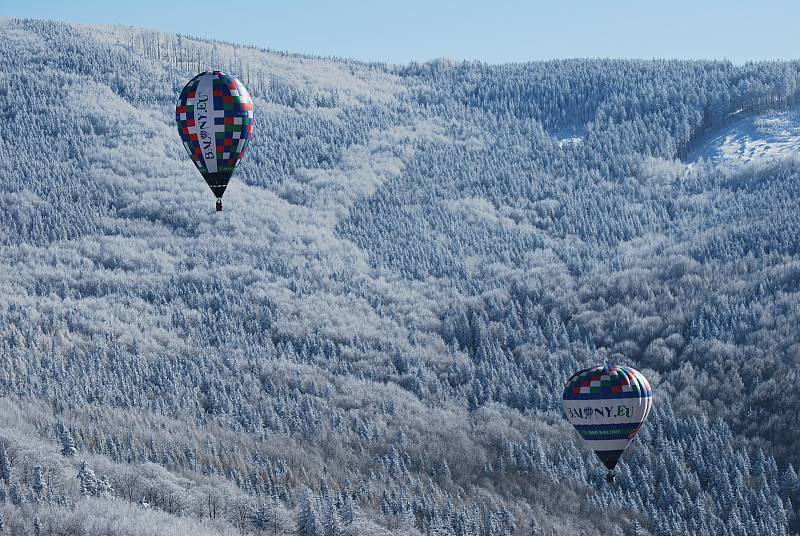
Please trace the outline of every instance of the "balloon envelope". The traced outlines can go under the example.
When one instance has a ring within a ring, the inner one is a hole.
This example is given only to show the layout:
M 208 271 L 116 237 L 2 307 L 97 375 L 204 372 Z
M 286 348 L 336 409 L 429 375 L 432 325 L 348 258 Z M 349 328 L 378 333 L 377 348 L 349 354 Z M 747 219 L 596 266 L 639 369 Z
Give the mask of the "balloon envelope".
M 176 120 L 179 133 L 187 152 L 217 198 L 222 197 L 233 171 L 245 153 L 253 131 L 253 103 L 249 92 L 241 82 L 221 71 L 208 71 L 199 74 L 190 80 L 181 92 L 176 105 Z
M 652 405 L 652 394 L 650 384 L 642 374 L 630 367 L 618 365 L 607 365 L 588 368 L 577 372 L 568 380 L 563 393 L 563 405 L 568 419 L 609 470 L 613 470 L 622 454 L 638 432 L 648 416 Z

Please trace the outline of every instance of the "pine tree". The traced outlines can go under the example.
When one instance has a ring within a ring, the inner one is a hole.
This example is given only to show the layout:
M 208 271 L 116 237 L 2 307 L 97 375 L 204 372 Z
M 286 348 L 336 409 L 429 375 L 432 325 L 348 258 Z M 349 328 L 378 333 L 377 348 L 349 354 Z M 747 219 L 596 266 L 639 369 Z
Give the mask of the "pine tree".
M 5 444 L 0 443 L 0 479 L 7 485 L 9 484 L 11 475 L 11 466 Z
M 326 501 L 324 505 L 323 524 L 323 536 L 339 536 L 341 533 L 341 524 L 338 513 L 331 502 Z
M 11 486 L 9 491 L 11 503 L 15 506 L 20 506 L 25 502 L 25 498 L 23 493 L 22 488 L 19 483 L 15 481 Z
M 322 536 L 321 532 L 319 529 L 319 524 L 315 510 L 315 502 L 310 490 L 307 487 L 303 492 L 300 502 L 298 515 L 297 532 L 297 536 Z
M 787 468 L 781 476 L 780 484 L 781 490 L 786 496 L 794 497 L 797 492 L 800 491 L 800 481 L 798 480 L 798 476 L 792 464 L 790 463 Z
M 356 519 L 358 515 L 357 512 L 357 507 L 351 495 L 347 494 L 345 497 L 341 513 L 342 522 L 343 522 L 345 526 L 352 524 Z
M 82 459 L 81 464 L 77 477 L 80 482 L 80 492 L 82 496 L 90 496 L 97 495 L 98 491 L 98 486 L 97 479 L 93 470 L 89 468 L 86 461 Z
M 644 528 L 638 520 L 636 520 L 633 527 L 632 528 L 631 535 L 634 536 L 646 536 L 647 534 L 646 530 Z
M 516 522 L 514 518 L 508 510 L 504 506 L 500 512 L 500 521 L 502 525 L 504 534 L 512 535 L 516 533 Z
M 440 517 L 436 517 L 433 521 L 429 532 L 430 536 L 448 536 L 452 534 L 452 529 L 447 522 L 447 520 Z M 499 532 L 495 532 L 487 531 L 487 534 L 495 535 L 499 536 L 501 534 Z
M 62 445 L 61 454 L 65 457 L 69 458 L 75 455 L 77 451 L 74 440 L 72 436 L 68 430 L 64 429 L 61 435 L 61 441 Z
M 530 536 L 542 536 L 542 531 L 541 526 L 540 526 L 535 518 L 532 518 L 530 525 Z
M 31 488 L 33 492 L 33 496 L 37 503 L 43 501 L 47 491 L 47 487 L 42 466 L 37 464 L 34 468 L 34 472 L 32 480 Z
M 291 514 L 283 506 L 278 500 L 271 498 L 266 502 L 262 503 L 255 509 L 251 515 L 251 520 L 254 526 L 259 529 L 268 531 L 269 534 L 283 534 L 294 530 L 295 523 L 293 522 Z
M 109 479 L 107 475 L 103 475 L 100 479 L 97 484 L 97 496 L 105 498 L 112 498 L 114 495 L 114 490 Z
M 42 525 L 41 521 L 38 515 L 34 518 L 34 523 L 33 527 L 34 531 L 34 536 L 42 536 L 43 532 Z
M 767 461 L 763 451 L 759 446 L 756 452 L 756 458 L 753 467 L 753 476 L 759 477 L 765 474 Z
M 270 517 L 270 510 L 268 505 L 264 501 L 257 506 L 255 508 L 250 515 L 250 519 L 253 525 L 257 528 L 263 530 L 267 529 Z

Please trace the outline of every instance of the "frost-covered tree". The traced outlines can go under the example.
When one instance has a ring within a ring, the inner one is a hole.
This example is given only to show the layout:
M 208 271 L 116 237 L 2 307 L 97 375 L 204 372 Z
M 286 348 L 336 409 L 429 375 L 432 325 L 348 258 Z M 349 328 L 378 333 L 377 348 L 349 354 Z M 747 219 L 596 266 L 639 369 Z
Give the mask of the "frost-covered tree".
M 100 479 L 97 482 L 97 490 L 96 495 L 100 497 L 107 498 L 112 498 L 114 495 L 114 490 L 112 485 L 107 475 L 102 475 Z
M 269 533 L 279 535 L 295 533 L 295 524 L 291 512 L 284 507 L 279 501 L 273 499 L 269 501 L 259 504 L 251 516 L 252 523 L 257 529 L 265 530 Z
M 43 467 L 40 464 L 33 467 L 33 473 L 31 487 L 33 493 L 33 497 L 36 502 L 42 502 L 45 498 L 47 494 L 47 484 L 44 475 Z
M 9 489 L 9 493 L 10 499 L 11 504 L 15 506 L 20 506 L 26 502 L 24 493 L 21 485 L 18 481 L 14 481 L 11 485 Z
M 334 505 L 330 502 L 326 500 L 322 506 L 321 532 L 323 536 L 341 536 L 341 521 L 339 513 Z
M 8 454 L 6 447 L 4 443 L 0 443 L 0 480 L 7 485 L 9 485 L 11 476 L 11 471 L 12 469 Z
M 346 525 L 350 525 L 356 520 L 358 516 L 358 512 L 357 507 L 354 501 L 351 496 L 347 494 L 344 499 L 341 512 L 341 518 L 342 522 Z
M 64 429 L 61 434 L 61 454 L 65 457 L 70 458 L 74 456 L 77 452 L 74 440 L 71 434 L 68 430 Z
M 85 460 L 81 460 L 81 465 L 77 475 L 80 485 L 80 494 L 83 496 L 93 496 L 98 495 L 98 482 L 94 471 L 90 468 Z
M 322 529 L 317 508 L 316 500 L 309 489 L 305 489 L 300 499 L 297 522 L 297 536 L 323 536 Z

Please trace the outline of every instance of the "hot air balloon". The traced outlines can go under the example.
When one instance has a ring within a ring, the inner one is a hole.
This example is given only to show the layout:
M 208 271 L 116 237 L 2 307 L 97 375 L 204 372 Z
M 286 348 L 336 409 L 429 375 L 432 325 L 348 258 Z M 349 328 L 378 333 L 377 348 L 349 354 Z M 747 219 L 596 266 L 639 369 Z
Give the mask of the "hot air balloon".
M 615 476 L 613 471 L 621 455 L 634 438 L 647 418 L 652 406 L 652 393 L 650 385 L 645 377 L 633 368 L 621 365 L 609 364 L 604 366 L 596 366 L 581 370 L 572 375 L 566 384 L 563 394 L 563 405 L 568 419 L 588 445 L 608 468 L 607 481 L 614 482 Z
M 179 133 L 187 152 L 217 198 L 216 211 L 222 211 L 222 197 L 235 168 L 245 153 L 253 131 L 253 103 L 249 92 L 241 82 L 221 71 L 206 71 L 192 78 L 182 90 L 176 104 L 176 120 Z

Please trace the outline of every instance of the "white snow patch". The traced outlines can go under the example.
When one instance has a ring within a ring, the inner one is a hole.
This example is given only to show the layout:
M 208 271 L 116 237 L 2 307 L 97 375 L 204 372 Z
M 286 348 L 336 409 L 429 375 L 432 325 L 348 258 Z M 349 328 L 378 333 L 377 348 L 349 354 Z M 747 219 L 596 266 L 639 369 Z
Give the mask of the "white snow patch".
M 689 156 L 686 166 L 690 169 L 701 159 L 712 164 L 736 168 L 753 162 L 779 160 L 800 155 L 800 110 L 778 112 L 774 111 L 751 117 L 745 117 L 712 134 L 695 150 Z
M 557 142 L 562 149 L 565 145 L 577 144 L 582 143 L 586 134 L 586 126 L 574 126 L 572 127 L 566 128 L 556 132 L 550 133 Z

